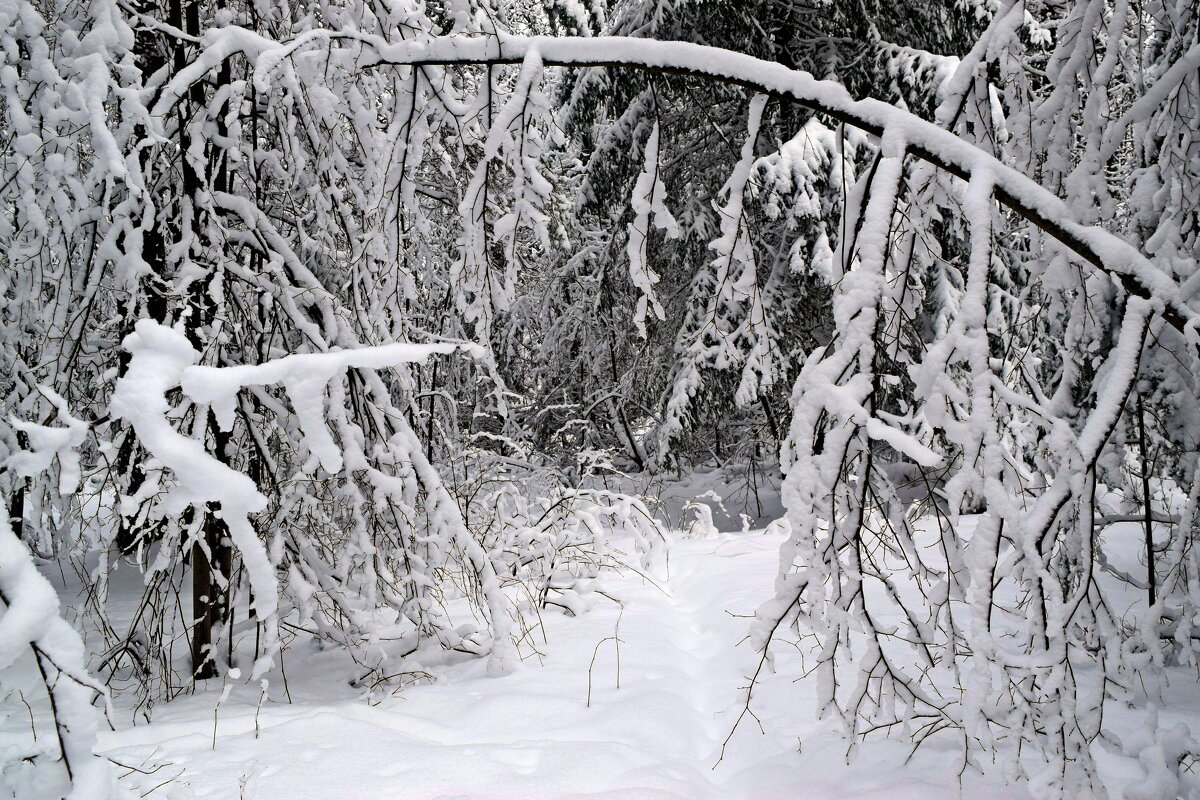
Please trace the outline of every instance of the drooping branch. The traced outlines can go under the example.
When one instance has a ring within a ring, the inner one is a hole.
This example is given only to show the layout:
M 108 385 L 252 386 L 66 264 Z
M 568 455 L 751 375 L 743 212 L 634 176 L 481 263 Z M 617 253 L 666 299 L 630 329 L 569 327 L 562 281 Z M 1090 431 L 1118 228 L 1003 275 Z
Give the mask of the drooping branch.
M 277 42 L 235 26 L 213 29 L 203 37 L 204 47 L 194 62 L 163 86 L 152 113 L 160 116 L 169 112 L 191 85 L 228 58 L 241 54 L 255 63 L 255 82 L 265 88 L 276 66 L 306 47 L 346 40 L 370 49 L 368 54 L 356 48 L 354 58 L 362 68 L 384 65 L 416 67 L 519 64 L 534 55 L 547 67 L 600 68 L 630 68 L 721 82 L 798 104 L 879 137 L 887 129 L 903 129 L 909 154 L 965 181 L 983 169 L 993 176 L 995 200 L 1025 219 L 1083 259 L 1116 279 L 1129 294 L 1152 300 L 1167 323 L 1185 334 L 1200 325 L 1200 313 L 1188 306 L 1174 281 L 1129 242 L 1099 227 L 1079 224 L 1063 199 L 966 140 L 910 112 L 878 100 L 853 98 L 842 85 L 744 54 L 699 44 L 620 37 L 526 37 L 500 34 L 476 38 L 450 36 L 395 42 L 368 33 L 318 30 L 288 42 Z

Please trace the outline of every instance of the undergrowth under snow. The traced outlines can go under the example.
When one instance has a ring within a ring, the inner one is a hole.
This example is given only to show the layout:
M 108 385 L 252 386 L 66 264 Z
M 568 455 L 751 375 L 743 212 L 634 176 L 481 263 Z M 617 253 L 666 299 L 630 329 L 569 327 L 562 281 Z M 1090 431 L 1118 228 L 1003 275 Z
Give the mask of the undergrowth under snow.
M 747 714 L 730 737 L 744 706 L 747 678 L 757 666 L 757 655 L 745 639 L 750 616 L 771 593 L 782 535 L 770 529 L 696 536 L 673 532 L 670 556 L 644 575 L 628 572 L 608 578 L 606 590 L 622 602 L 599 602 L 580 617 L 544 611 L 544 630 L 521 647 L 524 664 L 511 675 L 490 678 L 479 658 L 414 674 L 393 692 L 368 696 L 348 684 L 354 667 L 342 653 L 297 643 L 286 651 L 286 684 L 276 681 L 265 702 L 257 685 L 211 682 L 201 691 L 157 707 L 152 722 L 100 735 L 102 754 L 127 767 L 119 783 L 134 796 L 179 800 L 198 798 L 260 800 L 420 800 L 438 798 L 577 798 L 715 800 L 906 798 L 1026 798 L 1029 790 L 971 772 L 959 775 L 960 753 L 952 741 L 928 742 L 914 754 L 902 739 L 873 739 L 851 764 L 836 726 L 814 720 L 814 682 L 794 679 L 805 668 L 805 643 L 790 652 L 777 646 L 776 673 L 760 679 Z M 1117 790 L 1141 774 L 1133 759 L 1109 753 L 1100 759 L 1109 784 Z M 1160 726 L 1200 717 L 1200 700 L 1183 692 L 1160 714 Z

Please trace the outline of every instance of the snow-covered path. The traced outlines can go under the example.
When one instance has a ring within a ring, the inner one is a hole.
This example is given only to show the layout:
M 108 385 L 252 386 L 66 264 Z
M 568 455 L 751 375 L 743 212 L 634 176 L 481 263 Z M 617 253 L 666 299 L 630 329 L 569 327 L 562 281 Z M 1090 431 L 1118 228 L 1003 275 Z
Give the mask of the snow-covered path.
M 844 745 L 813 718 L 810 690 L 787 675 L 770 676 L 756 693 L 754 709 L 763 727 L 747 716 L 718 765 L 722 745 L 743 706 L 745 683 L 756 658 L 745 639 L 750 615 L 771 589 L 779 539 L 768 534 L 724 534 L 714 539 L 674 541 L 668 574 L 649 582 L 631 574 L 607 582 L 623 598 L 624 611 L 606 603 L 577 619 L 547 614 L 548 641 L 514 675 L 486 678 L 481 663 L 458 664 L 436 683 L 414 686 L 371 706 L 355 690 L 326 676 L 339 674 L 334 654 L 288 654 L 290 703 L 268 703 L 257 709 L 257 690 L 239 686 L 214 714 L 217 692 L 181 699 L 156 709 L 154 724 L 106 735 L 101 743 L 109 757 L 153 774 L 132 773 L 122 781 L 136 796 L 244 800 L 417 800 L 428 798 L 584 798 L 697 800 L 827 798 L 1025 797 L 1010 788 L 974 786 L 960 795 L 953 751 L 929 751 L 901 768 L 906 748 L 884 743 L 850 766 L 844 765 Z M 620 636 L 619 689 L 617 653 L 615 634 Z

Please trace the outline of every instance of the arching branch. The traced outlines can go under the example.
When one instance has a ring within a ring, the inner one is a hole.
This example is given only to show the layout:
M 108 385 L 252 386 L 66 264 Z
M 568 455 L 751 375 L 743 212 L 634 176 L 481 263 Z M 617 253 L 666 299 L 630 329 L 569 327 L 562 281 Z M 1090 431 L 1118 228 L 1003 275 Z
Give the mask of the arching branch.
M 747 55 L 699 44 L 618 37 L 525 37 L 502 34 L 475 38 L 452 36 L 393 42 L 377 35 L 339 31 L 310 31 L 294 41 L 276 42 L 238 27 L 215 28 L 204 36 L 204 47 L 196 61 L 164 86 L 152 113 L 164 115 L 190 85 L 227 58 L 241 53 L 256 63 L 256 83 L 266 85 L 277 65 L 306 47 L 346 40 L 369 50 L 355 52 L 356 62 L 365 68 L 383 64 L 415 67 L 518 64 L 535 55 L 547 67 L 600 68 L 630 68 L 717 81 L 792 102 L 879 137 L 888 128 L 902 128 L 908 153 L 964 181 L 983 169 L 994 177 L 994 196 L 999 202 L 1120 283 L 1129 294 L 1151 300 L 1168 324 L 1184 333 L 1200 324 L 1200 314 L 1186 303 L 1176 283 L 1129 242 L 1101 228 L 1079 224 L 1064 201 L 1022 173 L 1006 165 L 973 144 L 908 111 L 874 99 L 855 100 L 842 85 Z

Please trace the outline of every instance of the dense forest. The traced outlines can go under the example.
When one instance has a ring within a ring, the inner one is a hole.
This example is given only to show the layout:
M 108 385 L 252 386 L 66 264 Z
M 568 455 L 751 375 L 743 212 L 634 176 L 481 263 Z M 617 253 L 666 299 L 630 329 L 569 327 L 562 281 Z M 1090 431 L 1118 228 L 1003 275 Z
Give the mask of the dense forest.
M 939 763 L 935 796 L 1200 799 L 1200 4 L 1178 0 L 0 0 L 0 496 L 0 798 L 330 797 L 269 787 L 266 776 L 291 769 L 286 741 L 258 755 L 234 789 L 204 784 L 218 769 L 191 751 L 237 752 L 212 708 L 227 704 L 256 742 L 294 707 L 355 709 L 417 708 L 410 719 L 455 730 L 473 725 L 464 697 L 521 698 L 524 685 L 572 680 L 570 726 L 521 745 L 537 752 L 588 731 L 614 649 L 617 689 L 639 698 L 642 655 L 664 646 L 665 660 L 727 659 L 728 680 L 679 673 L 705 700 L 680 701 L 714 728 L 670 790 L 647 778 L 596 786 L 518 762 L 508 793 L 450 781 L 477 756 L 397 752 L 405 782 L 360 797 L 801 797 L 814 746 L 855 774 L 878 769 L 898 792 Z M 784 730 L 770 773 L 720 764 Z M 676 642 L 659 640 L 691 591 L 696 603 Z M 552 691 L 519 714 L 566 715 Z M 172 739 L 192 721 L 199 746 Z M 868 796 L 846 784 L 828 797 Z

